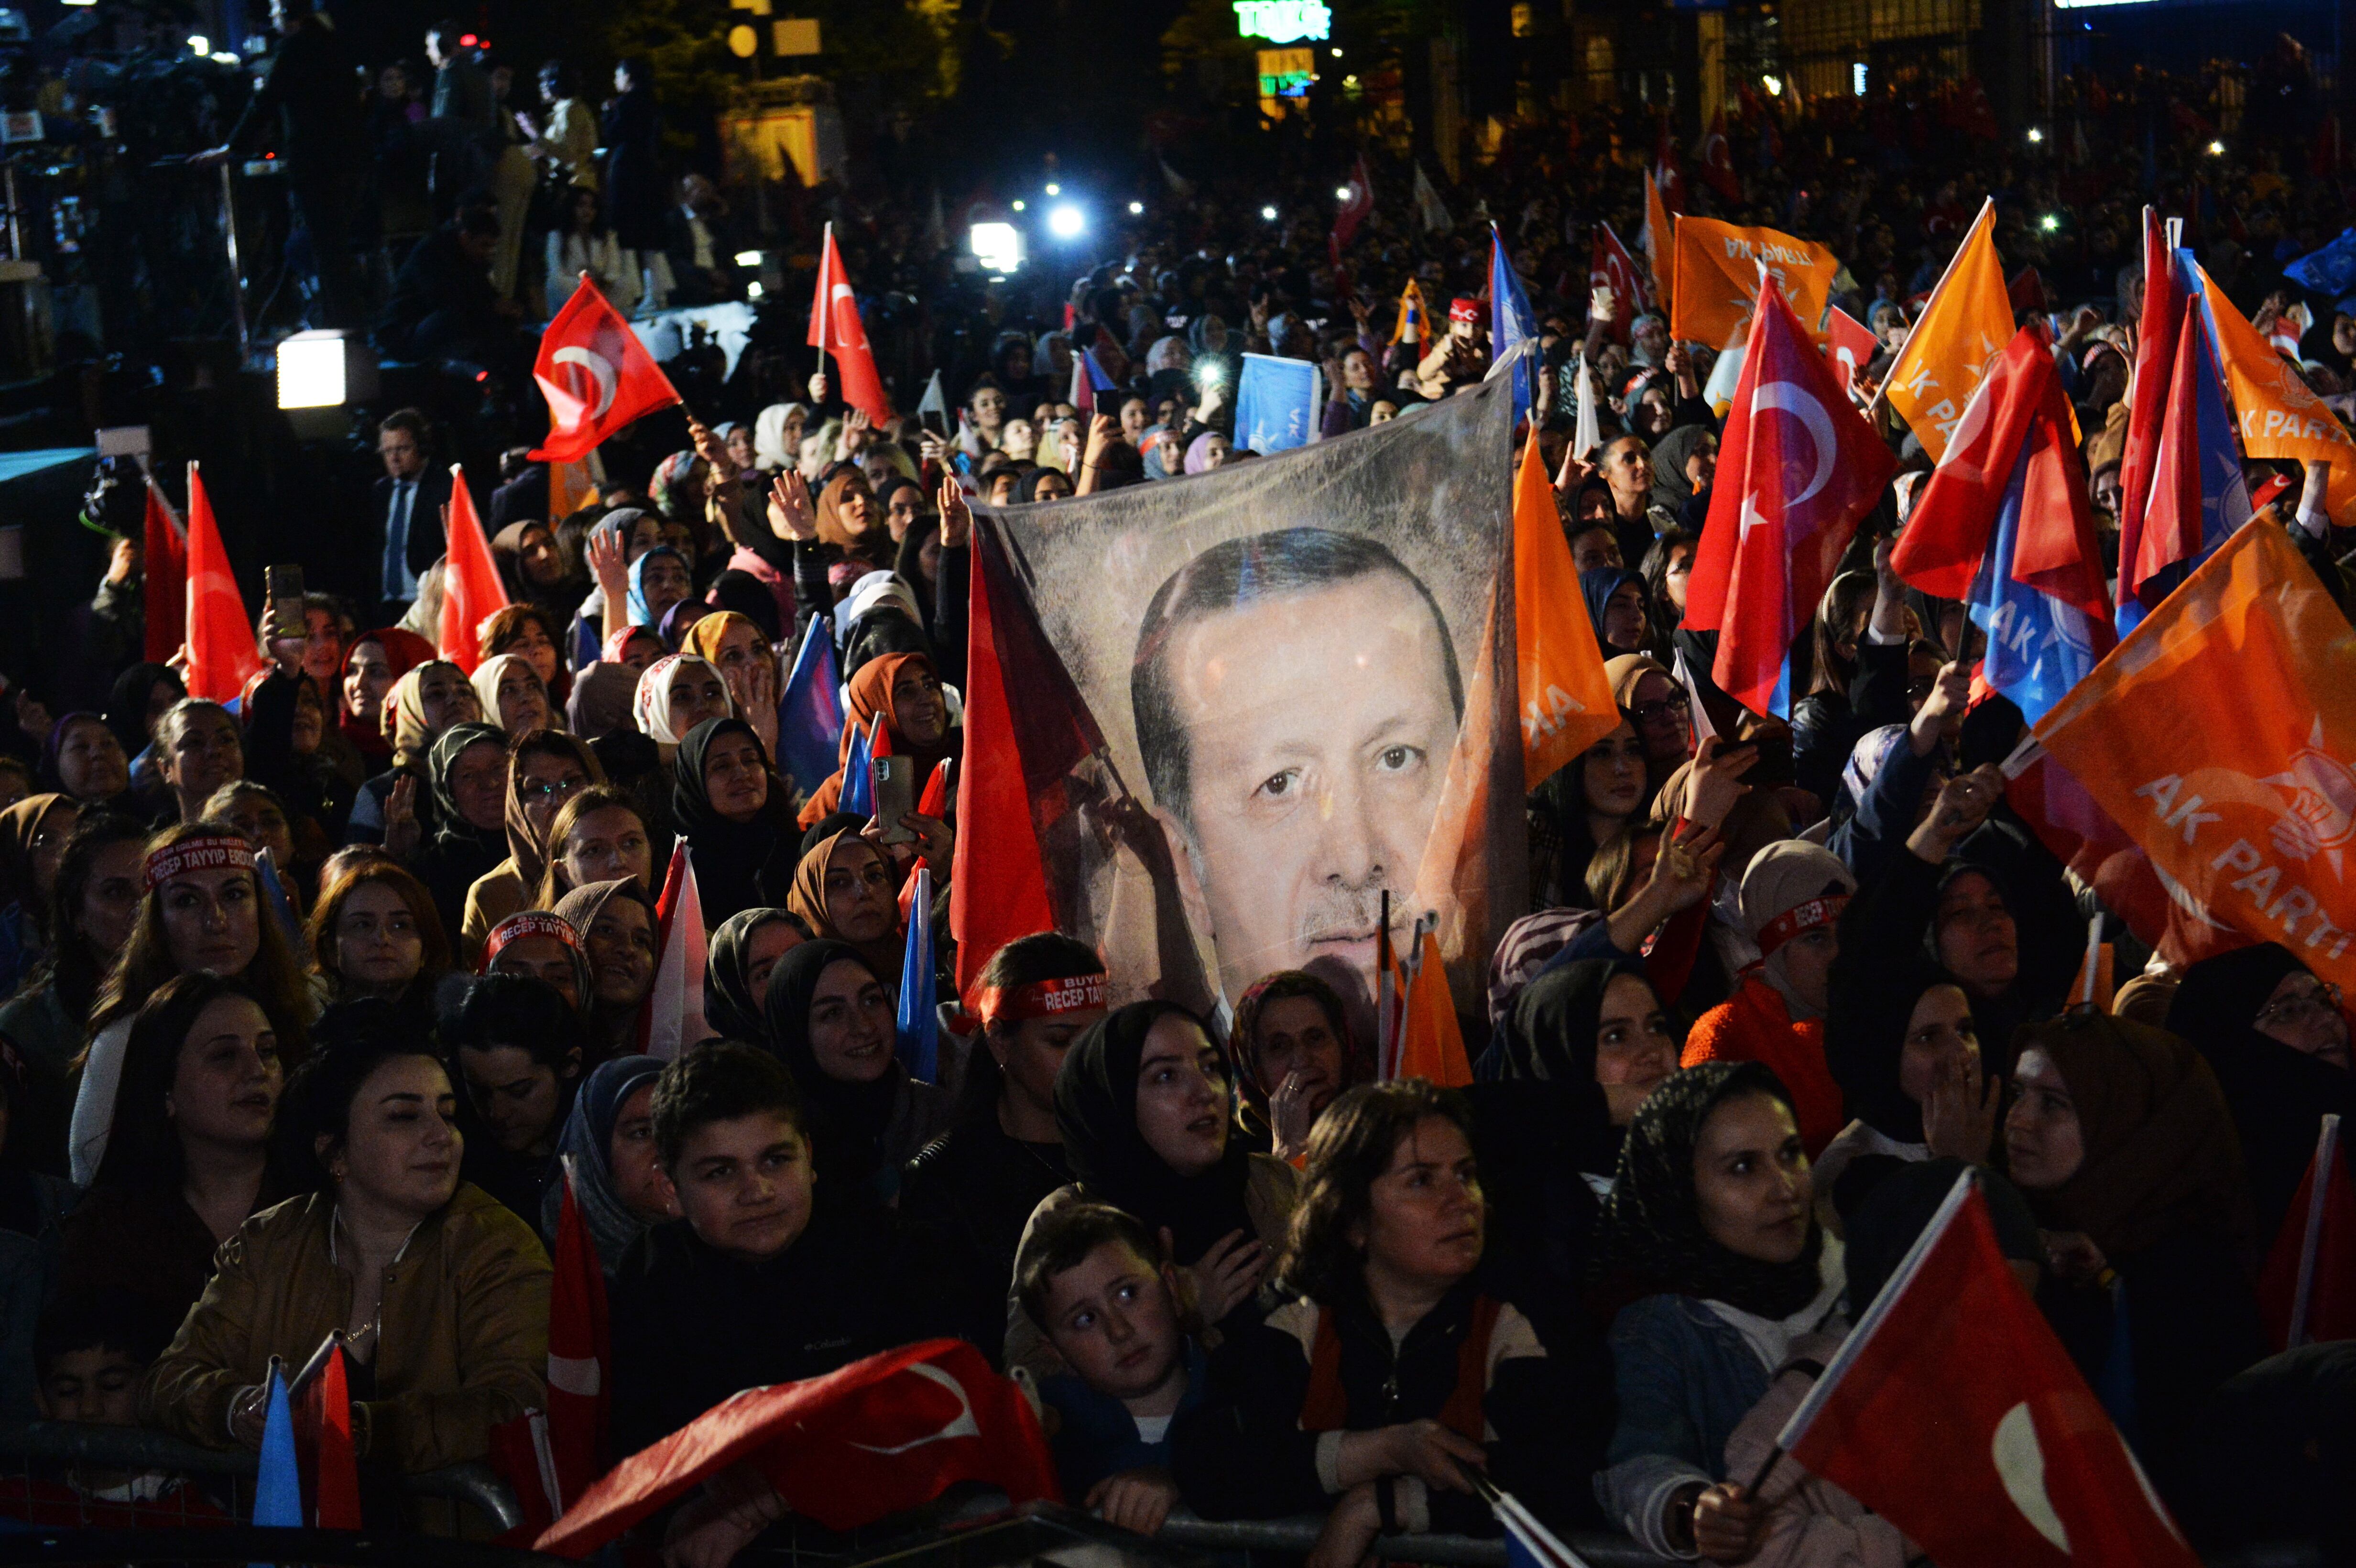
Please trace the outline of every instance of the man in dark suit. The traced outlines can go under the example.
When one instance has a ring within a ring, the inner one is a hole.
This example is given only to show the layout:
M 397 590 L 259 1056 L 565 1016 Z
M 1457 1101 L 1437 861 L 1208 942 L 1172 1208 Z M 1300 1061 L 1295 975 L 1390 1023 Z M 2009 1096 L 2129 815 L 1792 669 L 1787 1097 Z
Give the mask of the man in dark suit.
M 380 605 L 378 624 L 391 624 L 403 614 L 417 597 L 419 578 L 445 552 L 442 511 L 450 499 L 452 482 L 447 469 L 429 458 L 429 424 L 419 410 L 402 409 L 389 415 L 380 425 L 378 450 L 387 475 L 376 482 L 373 510 L 380 533 L 376 560 L 377 596 Z

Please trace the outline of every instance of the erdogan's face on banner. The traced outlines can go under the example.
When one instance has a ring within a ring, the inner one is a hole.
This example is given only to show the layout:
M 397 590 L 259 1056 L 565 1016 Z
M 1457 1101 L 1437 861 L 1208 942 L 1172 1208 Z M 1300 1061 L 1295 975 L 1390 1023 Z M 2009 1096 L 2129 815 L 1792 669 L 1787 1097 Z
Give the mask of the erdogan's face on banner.
M 1267 972 L 1340 963 L 1372 984 L 1383 892 L 1394 895 L 1394 923 L 1401 931 L 1463 712 L 1463 693 L 1454 645 L 1434 595 L 1379 542 L 1303 527 L 1232 539 L 1200 553 L 1162 584 L 1143 616 L 1131 670 L 1131 711 L 1156 810 L 1210 925 L 1226 993 L 1232 998 Z

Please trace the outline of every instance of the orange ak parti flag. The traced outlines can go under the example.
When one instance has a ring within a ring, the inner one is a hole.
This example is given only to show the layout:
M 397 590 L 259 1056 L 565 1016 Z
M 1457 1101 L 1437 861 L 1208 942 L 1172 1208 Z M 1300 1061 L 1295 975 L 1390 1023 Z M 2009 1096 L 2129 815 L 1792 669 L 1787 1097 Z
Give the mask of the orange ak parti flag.
M 1823 247 L 1767 228 L 1744 228 L 1714 220 L 1680 217 L 1676 223 L 1671 334 L 1674 339 L 1725 348 L 1742 345 L 1758 293 L 1759 272 L 1762 263 L 1807 333 L 1821 341 L 1837 260 Z
M 1387 992 L 1389 1017 L 1379 1020 L 1384 1044 L 1379 1067 L 1385 1081 L 1420 1078 L 1442 1087 L 1460 1087 L 1472 1083 L 1470 1061 L 1455 1010 L 1436 932 L 1428 924 L 1418 925 L 1416 961 L 1410 973 L 1396 952 L 1390 954 Z
M 2014 315 L 2006 281 L 1993 241 L 1994 204 L 1991 197 L 1982 208 L 1886 376 L 1886 400 L 1906 421 L 1934 462 L 1942 457 L 1973 393 L 1989 367 L 2015 336 Z
M 1640 249 L 1655 290 L 1658 308 L 1666 311 L 1672 307 L 1673 295 L 1671 286 L 1674 225 L 1651 170 L 1644 174 L 1647 214 L 1640 237 Z
M 2037 724 L 2036 739 L 2148 854 L 2156 868 L 2206 920 L 2254 942 L 2279 941 L 2323 980 L 2356 988 L 2356 633 L 2279 527 L 2263 519 L 2244 525 Z
M 453 483 L 445 527 L 446 540 L 441 612 L 436 631 L 439 656 L 459 665 L 470 677 L 481 662 L 480 634 L 483 624 L 509 602 L 460 466 L 452 465 Z
M 2337 527 L 2356 527 L 2356 441 L 2332 410 L 2308 387 L 2294 366 L 2263 338 L 2203 271 L 2201 279 L 2244 453 L 2250 458 L 2330 464 L 2325 499 L 2325 509 Z
M 1620 718 L 1600 650 L 1534 432 L 1526 446 L 1514 490 L 1515 627 L 1526 788 L 1532 789 L 1612 731 Z

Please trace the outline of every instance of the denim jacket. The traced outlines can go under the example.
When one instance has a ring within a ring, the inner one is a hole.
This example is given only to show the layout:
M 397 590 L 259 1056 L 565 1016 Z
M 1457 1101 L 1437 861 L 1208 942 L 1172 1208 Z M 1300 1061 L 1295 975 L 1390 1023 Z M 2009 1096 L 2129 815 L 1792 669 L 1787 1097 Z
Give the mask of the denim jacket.
M 1729 1436 L 1768 1390 L 1772 1369 L 1744 1335 L 1703 1300 L 1687 1296 L 1661 1295 L 1641 1298 L 1619 1313 L 1610 1333 L 1620 1417 L 1595 1488 L 1603 1512 L 1645 1547 L 1661 1556 L 1693 1558 L 1694 1552 L 1675 1551 L 1663 1532 L 1662 1519 L 1669 1496 L 1683 1485 L 1725 1480 L 1724 1457 Z M 1837 1245 L 1827 1237 L 1829 1300 L 1822 1296 L 1786 1322 L 1837 1317 L 1839 1272 Z

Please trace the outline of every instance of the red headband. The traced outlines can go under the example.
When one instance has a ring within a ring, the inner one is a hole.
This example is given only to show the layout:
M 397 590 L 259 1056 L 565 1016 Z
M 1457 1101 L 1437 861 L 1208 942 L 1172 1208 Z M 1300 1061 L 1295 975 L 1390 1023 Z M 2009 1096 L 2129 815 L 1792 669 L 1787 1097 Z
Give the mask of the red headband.
M 1449 319 L 1452 322 L 1480 323 L 1483 312 L 1480 302 L 1470 297 L 1458 297 L 1451 302 L 1449 312 Z
M 581 948 L 580 935 L 572 923 L 561 916 L 544 911 L 527 911 L 509 916 L 494 928 L 487 939 L 481 972 L 487 973 L 491 965 L 507 945 L 526 936 L 543 935 L 552 937 L 576 952 Z
M 1762 931 L 1758 939 L 1762 959 L 1771 955 L 1794 938 L 1805 932 L 1836 923 L 1849 901 L 1849 894 L 1833 893 L 1805 901 L 1771 920 Z
M 1107 975 L 1099 973 L 1077 976 L 1046 979 L 1003 989 L 989 987 L 979 990 L 966 1016 L 982 1029 L 995 1022 L 1017 1023 L 1029 1019 L 1051 1018 L 1107 1007 Z
M 218 835 L 206 835 L 184 839 L 152 852 L 145 861 L 143 875 L 145 891 L 153 892 L 172 879 L 195 871 L 229 868 L 252 870 L 256 865 L 255 853 L 243 837 Z

